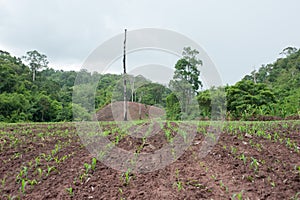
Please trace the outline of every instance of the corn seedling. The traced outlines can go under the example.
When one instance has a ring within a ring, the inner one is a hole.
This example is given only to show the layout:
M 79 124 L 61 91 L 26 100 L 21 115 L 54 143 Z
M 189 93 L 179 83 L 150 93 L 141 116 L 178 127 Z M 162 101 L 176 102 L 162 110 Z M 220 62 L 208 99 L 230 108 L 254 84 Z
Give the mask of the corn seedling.
M 243 198 L 243 191 L 244 193 L 243 189 L 242 191 L 236 194 L 233 194 L 232 199 L 233 200 L 237 199 L 238 200 L 242 200 Z
M 70 196 L 73 196 L 74 195 L 73 188 L 71 187 L 67 188 L 66 189 L 66 190 Z
M 217 177 L 217 175 L 210 175 L 212 176 L 210 177 L 216 181 Z
M 123 192 L 122 188 L 118 188 L 118 190 L 121 196 L 120 200 L 121 198 L 121 200 L 125 200 L 125 198 L 121 197 L 123 196 Z
M 13 196 L 9 194 L 7 196 L 6 194 L 2 196 L 5 197 L 9 200 L 13 200 L 16 199 L 20 200 L 20 196 Z
M 247 157 L 243 154 L 241 154 L 239 158 L 239 159 L 243 161 L 244 165 L 246 165 Z
M 37 182 L 34 178 L 33 180 L 27 180 L 28 183 L 32 186 L 37 184 Z
M 81 174 L 79 178 L 82 183 L 83 181 L 83 177 L 84 179 L 87 175 L 88 174 L 84 173 L 82 174 Z
M 16 181 L 18 182 L 23 179 L 24 176 L 27 177 L 28 169 L 26 166 L 23 166 L 22 171 L 21 169 L 19 173 L 16 177 Z
M 85 171 L 85 172 L 87 175 L 90 169 L 91 169 L 91 165 L 87 163 L 84 163 Z
M 2 187 L 4 187 L 6 182 L 6 177 L 5 175 L 3 179 L 1 179 L 1 183 Z
M 130 180 L 131 178 L 130 174 L 131 170 L 129 167 L 125 173 L 124 172 L 122 176 L 124 179 L 124 183 L 125 185 L 129 185 Z
M 55 150 L 54 148 L 51 152 L 52 156 L 56 155 L 59 151 L 60 150 L 60 146 L 57 144 L 55 144 Z
M 237 148 L 232 146 L 231 147 L 231 152 L 232 154 L 236 154 L 237 150 Z
M 274 181 L 270 182 L 271 186 L 274 187 L 276 186 Z
M 178 180 L 179 181 L 177 181 L 173 184 L 177 187 L 177 191 L 180 192 L 183 188 L 183 183 L 182 182 Z
M 163 132 L 165 132 L 165 135 L 168 142 L 171 142 L 172 140 L 171 130 L 169 129 L 167 129 Z
M 179 179 L 179 171 L 177 168 L 175 171 L 176 182 L 173 184 L 176 185 L 178 192 L 182 190 L 183 186 L 183 184 Z
M 70 196 L 73 196 L 74 195 L 73 190 L 73 188 L 71 186 L 70 188 L 66 188 L 66 190 Z
M 247 181 L 252 182 L 253 182 L 253 177 L 252 176 L 248 176 L 246 177 Z
M 55 155 L 54 160 L 58 165 L 60 162 L 60 160 L 57 155 L 56 157 Z
M 289 199 L 293 200 L 299 200 L 299 198 L 300 192 L 297 192 L 294 196 Z
M 47 175 L 48 177 L 51 172 L 52 171 L 56 170 L 54 166 L 47 166 Z
M 252 157 L 251 156 L 252 162 L 250 163 L 250 167 L 255 169 L 253 170 L 256 172 L 258 170 L 259 162 L 256 160 L 258 159 L 256 159 Z
M 37 157 L 35 159 L 35 167 L 39 166 L 40 164 L 40 159 L 41 158 Z
M 64 155 L 61 159 L 60 157 L 60 162 L 64 162 L 65 160 L 71 156 L 72 155 Z
M 91 169 L 94 171 L 96 167 L 97 159 L 96 158 L 92 158 Z
M 37 171 L 39 175 L 40 179 L 42 176 L 43 170 L 40 168 L 38 168 Z
M 228 187 L 224 185 L 224 184 L 221 179 L 219 182 L 219 184 L 221 188 L 222 189 L 226 191 L 227 193 L 228 191 Z
M 21 192 L 24 193 L 25 193 L 25 189 L 27 182 L 25 179 L 22 179 L 21 182 Z

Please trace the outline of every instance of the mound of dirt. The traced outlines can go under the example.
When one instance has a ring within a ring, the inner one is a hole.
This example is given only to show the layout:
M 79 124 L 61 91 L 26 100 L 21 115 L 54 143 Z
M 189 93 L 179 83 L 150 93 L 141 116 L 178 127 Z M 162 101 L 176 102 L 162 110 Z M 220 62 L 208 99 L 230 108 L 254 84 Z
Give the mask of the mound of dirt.
M 128 102 L 128 115 L 127 113 L 128 120 L 150 119 L 155 118 L 164 118 L 165 116 L 165 111 L 161 108 L 153 106 L 143 104 L 135 102 Z M 99 110 L 96 114 L 96 119 L 99 121 L 123 121 L 124 117 L 124 102 L 122 101 L 117 101 L 119 102 L 114 102 L 106 106 Z

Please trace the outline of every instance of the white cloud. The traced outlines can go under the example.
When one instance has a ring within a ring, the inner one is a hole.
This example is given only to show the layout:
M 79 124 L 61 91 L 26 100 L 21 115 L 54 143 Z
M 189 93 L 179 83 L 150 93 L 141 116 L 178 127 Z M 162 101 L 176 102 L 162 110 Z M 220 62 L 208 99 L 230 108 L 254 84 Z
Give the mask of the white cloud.
M 175 0 L 158 1 L 132 0 L 98 1 L 62 0 L 43 1 L 33 0 L 0 0 L 0 48 L 21 57 L 28 50 L 36 49 L 47 55 L 53 66 L 80 66 L 92 51 L 103 42 L 116 35 L 123 32 L 124 28 L 133 29 L 150 27 L 171 29 L 187 36 L 201 45 L 206 49 L 209 56 L 213 59 L 222 75 L 225 83 L 234 83 L 247 73 L 253 70 L 253 65 L 257 68 L 262 64 L 274 61 L 283 48 L 290 45 L 300 47 L 300 29 L 298 25 L 300 2 L 296 0 L 281 1 L 277 0 L 267 0 L 263 1 L 255 0 L 239 1 L 235 0 L 219 1 L 215 0 L 205 1 L 195 1 L 189 0 L 185 1 Z

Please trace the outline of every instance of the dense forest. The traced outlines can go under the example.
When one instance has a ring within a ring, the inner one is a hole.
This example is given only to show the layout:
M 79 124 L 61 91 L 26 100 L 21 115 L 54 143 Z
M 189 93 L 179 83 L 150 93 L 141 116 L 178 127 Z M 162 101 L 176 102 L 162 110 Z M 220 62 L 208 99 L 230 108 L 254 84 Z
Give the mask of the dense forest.
M 176 63 L 174 79 L 166 86 L 151 81 L 140 75 L 135 77 L 128 74 L 127 100 L 155 106 L 165 108 L 168 118 L 174 120 L 182 119 L 184 107 L 180 107 L 178 97 L 172 90 L 180 82 L 178 77 L 185 77 L 193 86 L 191 90 L 187 90 L 188 94 L 194 94 L 199 106 L 199 112 L 189 116 L 192 118 L 207 119 L 211 118 L 211 106 L 213 98 L 226 100 L 226 106 L 219 111 L 225 112 L 227 119 L 233 119 L 251 120 L 269 117 L 286 118 L 299 117 L 300 113 L 300 50 L 289 47 L 281 52 L 281 57 L 273 63 L 263 65 L 256 71 L 252 72 L 234 85 L 202 90 L 201 81 L 197 79 L 200 72 L 194 71 L 190 66 L 201 64 L 200 60 L 182 58 Z M 7 122 L 46 122 L 73 121 L 73 112 L 87 113 L 82 120 L 91 120 L 90 112 L 82 102 L 72 98 L 75 79 L 79 77 L 82 84 L 88 84 L 92 80 L 98 82 L 95 93 L 94 104 L 97 111 L 112 101 L 119 101 L 123 100 L 122 91 L 122 75 L 112 74 L 101 74 L 84 70 L 78 72 L 72 71 L 55 70 L 48 67 L 47 57 L 36 51 L 27 52 L 26 56 L 18 58 L 5 51 L 0 51 L 0 121 Z M 185 71 L 185 66 L 189 66 L 190 71 Z M 85 98 L 83 89 L 81 97 Z M 196 53 L 189 50 L 190 55 Z M 226 97 L 220 91 L 225 91 Z

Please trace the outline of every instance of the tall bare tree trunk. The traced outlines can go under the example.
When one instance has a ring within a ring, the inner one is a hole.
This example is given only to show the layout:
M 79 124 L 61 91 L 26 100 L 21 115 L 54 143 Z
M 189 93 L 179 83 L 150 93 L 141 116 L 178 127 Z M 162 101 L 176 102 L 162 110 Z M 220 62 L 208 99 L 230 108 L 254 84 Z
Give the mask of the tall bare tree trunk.
M 139 119 L 141 120 L 142 119 L 141 112 L 141 108 L 142 104 L 141 103 L 143 92 L 142 92 L 139 98 Z
M 123 66 L 124 74 L 123 78 L 124 82 L 124 121 L 127 121 L 127 107 L 128 109 L 127 103 L 127 99 L 126 84 L 126 37 L 127 29 L 125 29 L 124 47 L 123 62 Z
M 134 75 L 130 81 L 131 89 L 131 102 L 135 101 L 134 100 L 134 93 L 135 89 L 134 87 L 135 79 L 135 78 Z
M 33 83 L 35 80 L 36 70 L 34 69 L 32 70 L 33 76 Z

